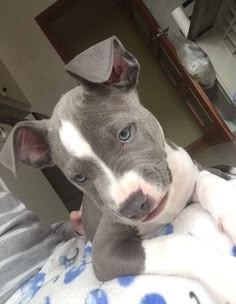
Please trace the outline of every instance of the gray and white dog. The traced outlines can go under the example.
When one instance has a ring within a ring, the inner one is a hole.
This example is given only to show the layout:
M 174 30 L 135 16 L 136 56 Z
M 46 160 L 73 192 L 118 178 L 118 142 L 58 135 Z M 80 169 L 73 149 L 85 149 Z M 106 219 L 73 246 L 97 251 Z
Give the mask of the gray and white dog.
M 197 202 L 210 213 L 216 224 L 224 230 L 236 245 L 236 194 L 233 184 L 197 166 L 185 150 L 166 141 L 161 127 L 155 117 L 141 105 L 136 89 L 139 71 L 139 65 L 135 57 L 127 51 L 116 37 L 112 37 L 87 50 L 78 56 L 67 65 L 66 70 L 80 81 L 80 85 L 62 97 L 49 120 L 21 122 L 17 124 L 7 141 L 1 153 L 1 161 L 15 173 L 18 162 L 34 167 L 40 168 L 56 164 L 73 184 L 84 192 L 83 211 L 83 224 L 86 232 L 93 244 L 93 264 L 96 277 L 101 280 L 109 280 L 121 275 L 151 274 L 176 275 L 199 280 L 215 298 L 217 303 L 236 303 L 236 261 L 234 257 L 222 253 L 209 244 L 189 235 L 175 234 L 149 239 L 145 237 L 162 225 L 173 221 L 190 202 Z

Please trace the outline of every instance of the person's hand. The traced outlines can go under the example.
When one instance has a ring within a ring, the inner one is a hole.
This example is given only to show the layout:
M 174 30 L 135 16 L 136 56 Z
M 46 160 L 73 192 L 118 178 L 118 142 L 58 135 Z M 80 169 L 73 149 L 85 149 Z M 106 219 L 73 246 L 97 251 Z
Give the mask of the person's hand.
M 83 228 L 82 221 L 82 211 L 80 210 L 78 211 L 72 211 L 70 214 L 70 221 L 72 226 L 76 233 L 80 234 L 78 235 L 86 236 L 85 232 Z

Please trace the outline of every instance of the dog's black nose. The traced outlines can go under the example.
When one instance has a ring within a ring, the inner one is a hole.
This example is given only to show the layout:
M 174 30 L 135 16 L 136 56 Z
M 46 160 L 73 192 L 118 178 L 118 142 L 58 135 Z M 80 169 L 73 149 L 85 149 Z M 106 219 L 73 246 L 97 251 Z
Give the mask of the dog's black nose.
M 120 213 L 124 216 L 128 218 L 137 220 L 142 218 L 146 215 L 148 215 L 148 214 L 151 209 L 151 204 L 149 201 L 147 196 L 142 193 L 142 191 L 138 191 L 133 193 L 132 193 L 124 203 L 123 202 L 120 209 Z

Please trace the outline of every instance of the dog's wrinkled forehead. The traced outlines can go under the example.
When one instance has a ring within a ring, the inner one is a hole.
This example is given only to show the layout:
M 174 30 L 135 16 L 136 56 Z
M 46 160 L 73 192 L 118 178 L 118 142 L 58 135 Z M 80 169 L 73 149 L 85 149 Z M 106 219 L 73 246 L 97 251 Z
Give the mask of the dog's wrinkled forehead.
M 73 156 L 75 160 L 88 158 L 93 159 L 97 158 L 101 159 L 106 163 L 115 161 L 115 157 L 119 156 L 121 147 L 118 141 L 118 133 L 123 129 L 131 125 L 135 127 L 136 131 L 136 151 L 140 151 L 140 155 L 146 149 L 145 142 L 150 146 L 157 145 L 161 154 L 163 145 L 163 135 L 155 118 L 140 104 L 138 96 L 135 90 L 118 94 L 101 94 L 93 95 L 87 94 L 83 86 L 79 86 L 66 94 L 62 98 L 55 109 L 52 117 L 50 121 L 50 130 L 49 134 L 50 142 L 54 159 L 62 167 L 68 164 Z M 152 143 L 147 142 L 152 139 Z

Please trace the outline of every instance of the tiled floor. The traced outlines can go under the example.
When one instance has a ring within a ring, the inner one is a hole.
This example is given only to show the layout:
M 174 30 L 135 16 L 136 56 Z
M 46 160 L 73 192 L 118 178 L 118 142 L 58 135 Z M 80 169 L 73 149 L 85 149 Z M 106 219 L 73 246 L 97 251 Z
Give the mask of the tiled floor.
M 212 166 L 221 164 L 225 164 L 229 165 L 234 166 L 236 167 L 236 139 L 234 142 L 230 142 L 210 147 L 198 154 L 193 157 L 194 159 L 203 165 L 208 166 Z

